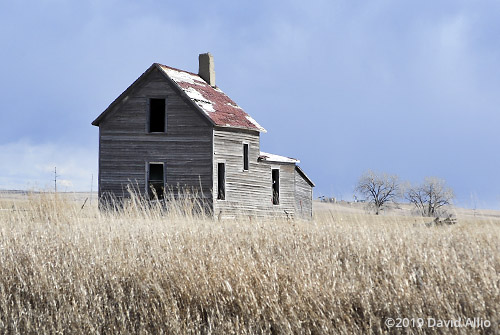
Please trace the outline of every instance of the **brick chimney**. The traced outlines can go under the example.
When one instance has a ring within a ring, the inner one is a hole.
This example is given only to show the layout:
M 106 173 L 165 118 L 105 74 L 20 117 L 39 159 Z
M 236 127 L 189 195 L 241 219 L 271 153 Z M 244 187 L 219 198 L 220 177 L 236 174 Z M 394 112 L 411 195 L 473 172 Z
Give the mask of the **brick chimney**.
M 215 87 L 215 78 L 214 63 L 213 56 L 209 53 L 199 54 L 199 73 L 198 71 L 199 76 L 207 82 L 210 86 Z

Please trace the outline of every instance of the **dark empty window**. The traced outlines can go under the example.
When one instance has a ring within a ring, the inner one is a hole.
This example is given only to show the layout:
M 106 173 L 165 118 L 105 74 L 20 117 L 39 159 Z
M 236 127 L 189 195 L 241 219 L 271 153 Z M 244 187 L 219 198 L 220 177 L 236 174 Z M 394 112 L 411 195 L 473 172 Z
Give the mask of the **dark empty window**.
M 158 163 L 150 163 L 149 166 L 148 184 L 150 197 L 153 198 L 157 197 L 159 199 L 163 199 L 164 195 L 164 164 Z
M 165 132 L 165 99 L 150 99 L 149 109 L 149 132 Z
M 272 169 L 272 192 L 273 194 L 272 199 L 273 205 L 279 205 L 279 169 Z
M 225 163 L 218 163 L 218 170 L 217 168 L 218 178 L 217 199 L 220 200 L 225 200 Z
M 249 170 L 249 144 L 243 144 L 243 170 Z

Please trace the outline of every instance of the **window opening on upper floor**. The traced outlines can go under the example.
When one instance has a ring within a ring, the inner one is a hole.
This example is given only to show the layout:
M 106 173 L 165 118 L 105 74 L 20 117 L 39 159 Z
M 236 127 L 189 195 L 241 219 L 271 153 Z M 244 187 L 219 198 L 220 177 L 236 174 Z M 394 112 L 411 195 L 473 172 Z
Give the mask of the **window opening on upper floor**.
M 248 171 L 249 169 L 249 144 L 245 143 L 243 145 L 243 169 L 244 171 Z
M 149 132 L 166 132 L 166 106 L 165 99 L 153 98 L 149 100 Z

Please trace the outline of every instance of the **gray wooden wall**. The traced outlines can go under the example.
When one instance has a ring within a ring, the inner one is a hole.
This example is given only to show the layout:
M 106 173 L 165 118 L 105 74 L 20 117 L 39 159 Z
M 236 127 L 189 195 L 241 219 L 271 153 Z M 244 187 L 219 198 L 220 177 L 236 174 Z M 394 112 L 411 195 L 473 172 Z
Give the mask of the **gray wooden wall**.
M 295 174 L 295 210 L 296 216 L 304 219 L 308 219 L 312 218 L 312 196 L 313 188 L 295 168 L 294 176 Z
M 146 162 L 164 162 L 167 186 L 178 187 L 189 187 L 202 188 L 206 198 L 211 199 L 212 177 L 212 126 L 190 105 L 180 96 L 163 75 L 155 68 L 129 95 L 127 99 L 122 104 L 118 104 L 105 118 L 100 124 L 99 187 L 99 194 L 111 193 L 118 197 L 127 196 L 125 189 L 127 183 L 137 184 L 140 191 L 146 191 Z M 149 98 L 166 98 L 167 110 L 167 133 L 147 133 L 148 111 Z
M 285 210 L 292 218 L 295 208 L 294 164 L 279 164 L 259 162 L 258 158 L 260 154 L 260 138 L 258 132 L 221 128 L 214 128 L 213 197 L 217 199 L 218 180 L 217 175 L 217 164 L 223 161 L 226 165 L 226 200 L 214 200 L 214 213 L 217 217 L 228 218 L 242 216 L 263 217 L 274 215 L 286 217 Z M 280 205 L 272 205 L 272 178 L 271 171 L 273 167 L 280 168 Z M 243 171 L 243 143 L 249 143 L 249 171 Z

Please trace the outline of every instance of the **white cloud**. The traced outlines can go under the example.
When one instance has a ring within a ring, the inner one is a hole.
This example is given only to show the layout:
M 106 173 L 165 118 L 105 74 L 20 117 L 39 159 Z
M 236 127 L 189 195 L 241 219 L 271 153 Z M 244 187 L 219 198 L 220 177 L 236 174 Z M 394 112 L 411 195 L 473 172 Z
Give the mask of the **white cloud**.
M 52 189 L 54 184 L 54 168 L 57 167 L 58 187 L 60 191 L 85 191 L 90 189 L 93 174 L 94 189 L 96 189 L 97 182 L 97 151 L 70 145 L 51 143 L 42 143 L 36 144 L 24 139 L 18 141 L 0 145 L 0 185 L 0 189 Z

